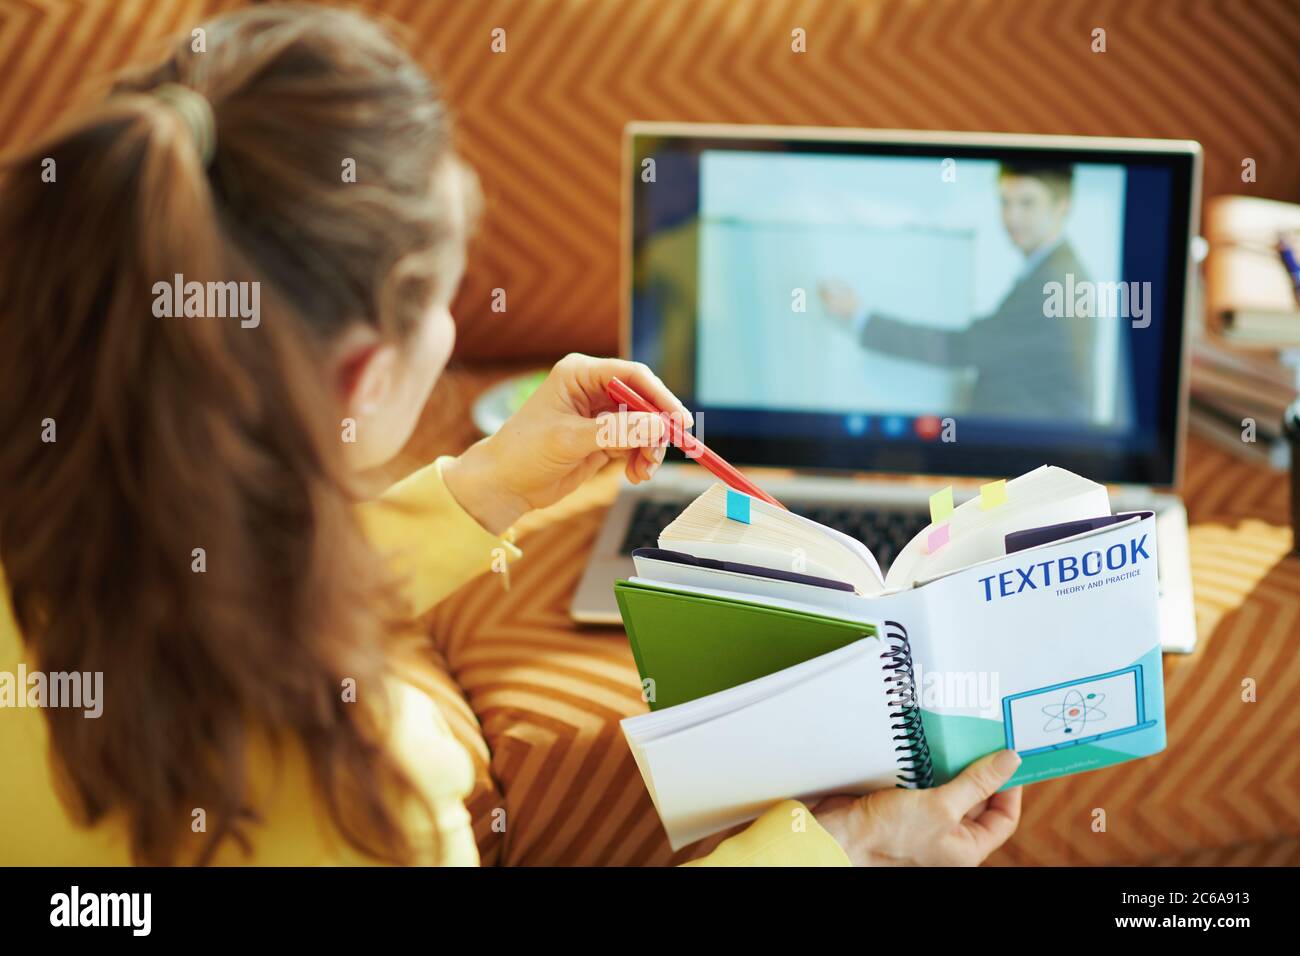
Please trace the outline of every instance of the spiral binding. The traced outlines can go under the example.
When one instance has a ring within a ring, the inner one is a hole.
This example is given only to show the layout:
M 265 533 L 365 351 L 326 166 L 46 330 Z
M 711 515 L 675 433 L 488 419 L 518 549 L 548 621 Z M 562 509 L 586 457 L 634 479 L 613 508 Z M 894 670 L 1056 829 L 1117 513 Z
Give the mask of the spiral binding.
M 933 786 L 933 768 L 932 759 L 922 724 L 921 711 L 906 627 L 896 621 L 884 621 L 887 648 L 882 656 L 887 659 L 886 670 L 887 699 L 890 707 L 891 727 L 896 732 L 893 739 L 899 742 L 895 749 L 899 754 L 899 786 L 925 788 Z

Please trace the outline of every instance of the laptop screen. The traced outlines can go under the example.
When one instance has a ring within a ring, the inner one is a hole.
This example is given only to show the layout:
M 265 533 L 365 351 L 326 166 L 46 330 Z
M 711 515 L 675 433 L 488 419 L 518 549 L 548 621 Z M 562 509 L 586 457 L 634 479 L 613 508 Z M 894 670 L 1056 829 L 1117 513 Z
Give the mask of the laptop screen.
M 1173 485 L 1181 383 L 1182 326 L 1196 147 L 1075 148 L 976 141 L 876 142 L 686 133 L 641 128 L 631 134 L 630 352 L 649 365 L 697 412 L 698 436 L 736 463 L 812 469 L 1011 476 L 1049 462 L 1101 481 Z

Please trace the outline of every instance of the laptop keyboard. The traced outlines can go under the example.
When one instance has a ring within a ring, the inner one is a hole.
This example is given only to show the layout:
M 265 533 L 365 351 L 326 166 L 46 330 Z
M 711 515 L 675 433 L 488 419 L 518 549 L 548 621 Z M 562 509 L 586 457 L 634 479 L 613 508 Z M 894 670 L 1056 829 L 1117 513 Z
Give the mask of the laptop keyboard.
M 634 550 L 645 547 L 658 547 L 657 539 L 661 531 L 689 504 L 689 500 L 678 501 L 639 500 L 636 504 L 620 550 L 621 555 L 628 555 Z
M 789 505 L 794 512 L 842 532 L 864 543 L 879 562 L 882 573 L 886 573 L 894 558 L 909 541 L 930 522 L 927 514 L 921 511 L 884 509 L 858 506 L 803 504 Z M 675 501 L 644 500 L 637 502 L 620 553 L 627 554 L 638 547 L 656 547 L 659 533 L 689 504 L 689 500 Z

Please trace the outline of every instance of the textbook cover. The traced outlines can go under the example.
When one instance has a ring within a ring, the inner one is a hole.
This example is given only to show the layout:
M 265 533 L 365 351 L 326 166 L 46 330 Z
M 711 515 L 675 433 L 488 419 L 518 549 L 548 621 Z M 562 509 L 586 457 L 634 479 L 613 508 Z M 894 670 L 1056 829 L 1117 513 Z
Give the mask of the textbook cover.
M 1154 516 L 1144 516 L 1085 535 L 993 560 L 879 601 L 907 625 L 914 667 L 915 689 L 937 784 L 949 780 L 974 759 L 1003 747 L 1016 750 L 1024 760 L 1009 786 L 1105 767 L 1165 749 L 1162 657 L 1158 636 L 1158 591 Z

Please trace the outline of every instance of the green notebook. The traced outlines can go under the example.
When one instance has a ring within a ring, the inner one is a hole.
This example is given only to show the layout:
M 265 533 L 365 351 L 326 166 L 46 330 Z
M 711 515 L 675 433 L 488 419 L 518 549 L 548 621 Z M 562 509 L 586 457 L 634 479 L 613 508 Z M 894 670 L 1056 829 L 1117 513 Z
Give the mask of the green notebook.
M 779 671 L 879 633 L 873 625 L 805 612 L 743 603 L 619 580 L 614 589 L 640 675 L 645 685 L 651 711 L 697 699 Z

